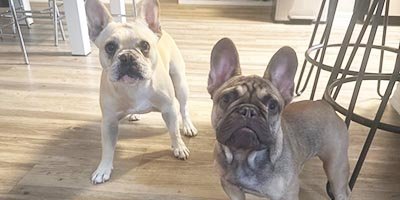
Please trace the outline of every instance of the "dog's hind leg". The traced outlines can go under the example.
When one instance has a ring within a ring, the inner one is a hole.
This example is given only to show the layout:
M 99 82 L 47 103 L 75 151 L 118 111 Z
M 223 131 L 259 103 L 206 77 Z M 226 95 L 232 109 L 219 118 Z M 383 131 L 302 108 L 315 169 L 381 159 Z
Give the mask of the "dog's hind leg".
M 180 112 L 182 117 L 183 129 L 183 133 L 187 136 L 193 136 L 197 135 L 197 130 L 194 126 L 190 118 L 187 101 L 188 101 L 188 97 L 189 91 L 185 74 L 185 64 L 182 56 L 179 51 L 175 51 L 175 55 L 172 55 L 169 72 L 173 83 L 176 97 L 180 105 Z
M 336 141 L 332 141 L 328 144 L 323 147 L 322 151 L 318 154 L 319 158 L 323 161 L 323 166 L 329 182 L 330 187 L 330 191 L 331 191 L 335 200 L 346 200 L 350 199 L 350 191 L 348 183 L 349 173 L 348 148 L 348 137 L 343 137 L 341 138 L 336 138 Z

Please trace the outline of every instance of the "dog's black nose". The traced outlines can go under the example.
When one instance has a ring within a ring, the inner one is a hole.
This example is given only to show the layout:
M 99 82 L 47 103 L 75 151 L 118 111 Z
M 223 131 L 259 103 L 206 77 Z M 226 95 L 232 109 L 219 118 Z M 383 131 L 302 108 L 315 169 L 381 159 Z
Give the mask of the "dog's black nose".
M 134 55 L 133 54 L 128 52 L 129 53 L 124 53 L 120 55 L 118 56 L 120 57 L 118 57 L 121 63 L 124 64 L 133 63 L 135 58 L 134 59 Z
M 248 106 L 244 106 L 242 107 L 238 110 L 238 112 L 239 114 L 245 117 L 250 118 L 256 117 L 258 116 L 258 112 L 256 108 Z

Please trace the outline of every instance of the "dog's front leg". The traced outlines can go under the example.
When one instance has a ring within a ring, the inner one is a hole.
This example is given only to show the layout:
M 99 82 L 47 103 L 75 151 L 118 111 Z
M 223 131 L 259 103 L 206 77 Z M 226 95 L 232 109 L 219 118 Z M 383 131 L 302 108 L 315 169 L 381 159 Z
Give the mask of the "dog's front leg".
M 117 140 L 118 132 L 118 124 L 119 120 L 116 118 L 103 118 L 101 127 L 102 155 L 101 161 L 97 168 L 93 173 L 91 179 L 93 184 L 97 184 L 102 183 L 110 179 L 111 174 L 113 167 L 113 160 L 115 148 Z
M 168 108 L 162 112 L 162 116 L 165 122 L 169 132 L 171 140 L 171 145 L 173 150 L 174 156 L 180 159 L 186 160 L 189 156 L 190 151 L 189 150 L 184 143 L 181 137 L 179 129 L 179 124 L 177 108 L 176 103 L 174 105 L 168 106 Z
M 182 117 L 183 129 L 183 133 L 187 136 L 197 136 L 197 130 L 194 126 L 190 118 L 190 116 L 187 102 L 188 100 L 188 96 L 189 90 L 185 74 L 185 64 L 181 54 L 177 48 L 172 56 L 169 73 L 171 77 L 173 84 L 177 100 L 179 101 L 180 108 L 180 112 Z
M 240 188 L 232 184 L 225 180 L 226 179 L 221 178 L 220 181 L 223 188 L 225 192 L 231 200 L 244 200 L 246 199 L 245 194 Z

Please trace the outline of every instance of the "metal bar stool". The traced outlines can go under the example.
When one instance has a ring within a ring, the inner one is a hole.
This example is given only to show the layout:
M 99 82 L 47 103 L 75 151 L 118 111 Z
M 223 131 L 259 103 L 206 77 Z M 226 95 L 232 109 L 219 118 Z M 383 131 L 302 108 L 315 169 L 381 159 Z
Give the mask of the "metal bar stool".
M 323 97 L 335 110 L 346 116 L 345 121 L 348 127 L 351 121 L 353 121 L 370 128 L 369 132 L 358 160 L 351 177 L 349 184 L 350 188 L 353 189 L 377 130 L 379 129 L 400 134 L 400 126 L 381 122 L 382 117 L 390 96 L 393 90 L 395 83 L 400 80 L 400 42 L 398 48 L 385 46 L 386 40 L 386 32 L 388 21 L 388 12 L 390 4 L 390 0 L 373 0 L 355 43 L 350 43 L 357 20 L 364 15 L 359 5 L 370 6 L 361 0 L 356 1 L 356 8 L 351 19 L 342 43 L 340 44 L 320 44 L 312 46 L 306 51 L 306 60 L 321 70 L 331 71 L 330 77 Z M 377 93 L 382 98 L 374 118 L 370 119 L 364 116 L 355 113 L 356 103 L 360 93 L 361 85 L 363 81 L 378 81 L 378 86 Z M 312 58 L 310 54 L 315 51 L 332 47 L 340 47 L 336 60 L 333 66 L 327 65 L 320 61 L 316 61 L 316 57 Z M 351 97 L 349 106 L 346 108 L 335 101 L 339 94 L 342 84 L 355 82 L 355 86 Z M 365 72 L 372 49 L 380 49 L 379 69 L 377 73 Z M 395 64 L 391 73 L 382 73 L 383 57 L 385 53 L 395 53 L 396 59 Z M 384 5 L 386 6 L 383 24 L 383 35 L 381 45 L 375 45 L 373 44 L 380 21 Z M 359 48 L 365 48 L 360 65 L 359 70 L 349 70 L 352 64 Z M 384 80 L 389 81 L 384 94 L 380 93 L 381 81 Z M 367 29 L 370 24 L 371 26 L 370 32 L 366 44 L 361 43 Z M 349 48 L 353 48 L 344 68 L 342 68 L 346 52 Z M 333 200 L 330 193 L 329 182 L 327 188 L 328 193 Z M 315 85 L 318 79 L 319 74 L 317 72 Z M 315 87 L 313 87 L 313 94 L 315 91 Z

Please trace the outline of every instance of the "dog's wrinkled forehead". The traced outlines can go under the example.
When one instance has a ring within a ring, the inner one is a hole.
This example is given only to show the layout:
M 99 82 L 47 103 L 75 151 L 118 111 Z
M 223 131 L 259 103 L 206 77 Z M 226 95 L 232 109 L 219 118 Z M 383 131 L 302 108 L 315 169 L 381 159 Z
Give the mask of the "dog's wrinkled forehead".
M 107 41 L 105 42 L 114 41 L 119 44 L 126 46 L 125 48 L 130 48 L 134 46 L 137 42 L 143 40 L 149 42 L 150 44 L 154 44 L 158 42 L 158 37 L 149 29 L 144 21 L 140 20 L 136 20 L 135 22 L 129 23 L 110 23 L 102 32 L 96 40 L 96 42 Z
M 233 91 L 237 92 L 238 96 L 242 98 L 250 98 L 261 99 L 265 96 L 269 95 L 280 101 L 283 101 L 283 98 L 279 95 L 279 91 L 274 87 L 272 83 L 268 80 L 256 75 L 252 75 L 250 76 L 236 76 L 231 78 L 216 91 L 216 98 L 214 99 L 219 99 L 223 95 L 229 92 L 233 92 Z

